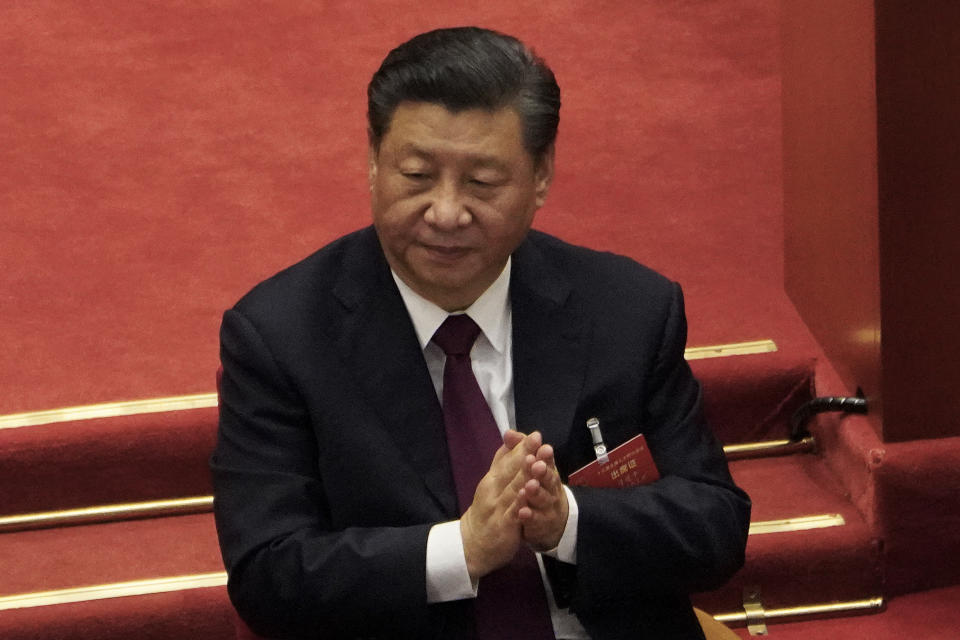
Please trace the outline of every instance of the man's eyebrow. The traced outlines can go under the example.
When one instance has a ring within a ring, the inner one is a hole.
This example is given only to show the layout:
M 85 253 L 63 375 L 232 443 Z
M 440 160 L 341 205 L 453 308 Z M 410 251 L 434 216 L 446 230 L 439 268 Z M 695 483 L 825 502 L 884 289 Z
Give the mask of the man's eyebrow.
M 467 154 L 468 163 L 474 168 L 487 168 L 502 171 L 509 171 L 509 165 L 496 156 L 484 154 Z M 432 160 L 436 157 L 434 153 L 427 149 L 420 146 L 413 142 L 407 142 L 398 148 L 397 155 L 400 156 L 412 155 L 427 160 Z
M 412 142 L 408 142 L 399 147 L 397 151 L 397 155 L 414 155 L 425 158 L 433 158 L 433 154 Z
M 507 172 L 509 171 L 509 165 L 498 158 L 494 156 L 478 155 L 471 161 L 475 168 L 490 169 Z

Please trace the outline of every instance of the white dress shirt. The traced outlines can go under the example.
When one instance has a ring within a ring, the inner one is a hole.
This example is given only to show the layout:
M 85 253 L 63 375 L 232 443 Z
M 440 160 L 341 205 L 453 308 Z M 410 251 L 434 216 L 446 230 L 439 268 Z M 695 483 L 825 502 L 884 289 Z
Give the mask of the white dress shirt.
M 512 349 L 512 314 L 508 295 L 511 264 L 509 258 L 502 273 L 469 308 L 462 310 L 482 329 L 470 353 L 473 372 L 502 435 L 507 429 L 517 429 L 513 388 Z M 467 569 L 459 523 L 455 520 L 434 525 L 428 536 L 426 560 L 427 600 L 432 603 L 476 597 L 477 585 L 472 583 Z M 415 292 L 394 273 L 393 274 L 421 345 L 430 375 L 438 397 L 442 403 L 443 371 L 446 357 L 441 348 L 430 341 L 432 336 L 450 314 Z M 557 609 L 541 560 L 537 553 L 556 638 L 567 640 L 580 640 L 589 638 L 574 614 L 567 609 Z M 569 513 L 565 529 L 557 548 L 545 553 L 567 563 L 576 563 L 576 540 L 578 508 L 572 492 L 564 485 L 568 497 Z

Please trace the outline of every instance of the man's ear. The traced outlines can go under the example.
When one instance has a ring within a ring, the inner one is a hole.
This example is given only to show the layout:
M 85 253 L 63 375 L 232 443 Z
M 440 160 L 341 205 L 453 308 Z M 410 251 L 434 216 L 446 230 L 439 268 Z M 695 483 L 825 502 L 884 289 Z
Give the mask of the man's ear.
M 377 175 L 378 166 L 377 161 L 377 152 L 374 146 L 370 145 L 368 148 L 368 182 L 371 193 L 373 190 Z
M 553 178 L 554 170 L 554 153 L 555 149 L 554 145 L 551 145 L 536 162 L 534 178 L 535 182 L 536 205 L 538 208 L 543 206 Z

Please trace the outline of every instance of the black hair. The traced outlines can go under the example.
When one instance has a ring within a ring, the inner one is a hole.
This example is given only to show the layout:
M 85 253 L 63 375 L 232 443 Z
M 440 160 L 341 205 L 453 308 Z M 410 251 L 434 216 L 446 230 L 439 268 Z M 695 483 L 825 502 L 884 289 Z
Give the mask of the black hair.
M 514 37 L 478 27 L 458 27 L 435 30 L 418 35 L 395 48 L 388 54 L 368 85 L 368 119 L 370 143 L 376 149 L 388 130 L 394 111 L 401 102 L 423 102 L 443 105 L 453 113 L 472 108 L 495 110 L 509 106 L 516 110 L 522 122 L 524 147 L 536 159 L 541 159 L 555 141 L 559 122 L 560 90 L 553 73 L 543 60 Z

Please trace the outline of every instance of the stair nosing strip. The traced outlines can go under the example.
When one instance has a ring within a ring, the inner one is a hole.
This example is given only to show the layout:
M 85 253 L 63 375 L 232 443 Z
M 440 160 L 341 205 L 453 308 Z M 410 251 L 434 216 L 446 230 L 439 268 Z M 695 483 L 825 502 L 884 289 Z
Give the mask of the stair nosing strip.
M 108 418 L 216 407 L 218 404 L 217 393 L 202 393 L 196 394 L 85 405 L 48 410 L 2 415 L 0 419 L 0 429 L 7 429 L 102 418 Z
M 0 597 L 0 611 L 5 610 L 65 604 L 112 598 L 152 594 L 193 589 L 224 586 L 227 582 L 227 572 L 208 573 L 139 580 L 20 594 Z
M 769 339 L 698 347 L 688 347 L 685 351 L 685 359 L 693 360 L 744 355 L 751 355 L 774 352 L 778 350 L 776 343 Z
M 206 512 L 212 509 L 214 497 L 211 495 L 169 499 L 100 505 L 70 509 L 0 516 L 0 533 L 30 529 L 38 529 L 69 525 L 114 522 L 133 518 L 152 517 L 164 515 L 183 515 Z
M 882 609 L 884 605 L 884 596 L 873 596 L 859 600 L 809 604 L 763 610 L 763 620 L 768 621 L 790 618 L 842 613 L 857 612 L 868 610 Z M 747 619 L 746 611 L 736 612 L 712 615 L 717 621 L 727 624 L 745 624 Z
M 821 514 L 775 520 L 751 522 L 749 531 L 749 535 L 761 535 L 773 533 L 791 532 L 834 527 L 846 525 L 846 521 L 842 515 L 837 513 Z

